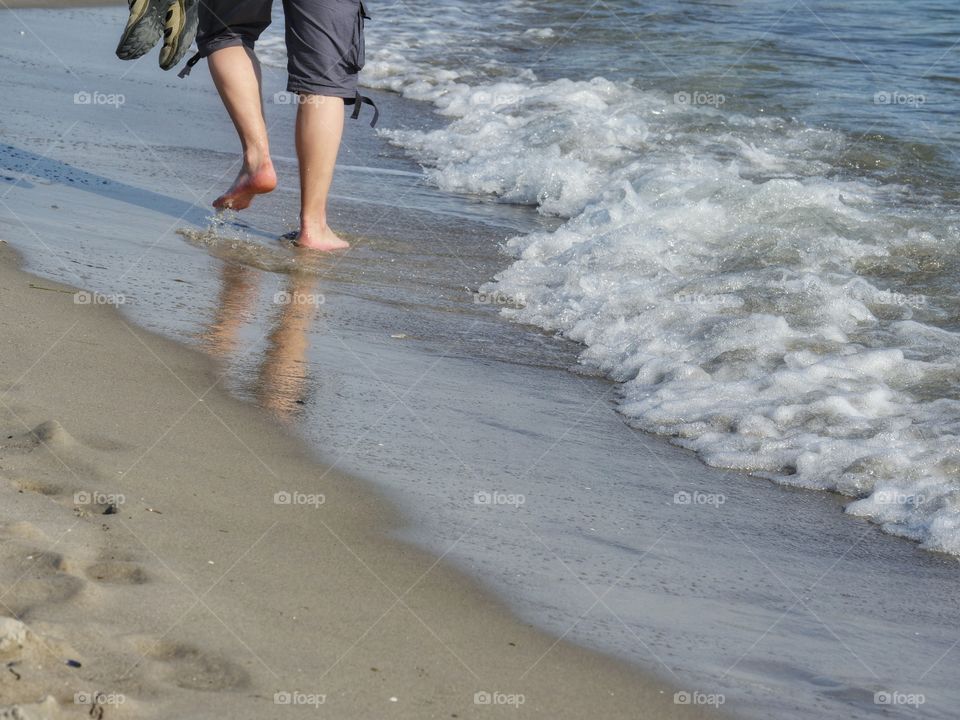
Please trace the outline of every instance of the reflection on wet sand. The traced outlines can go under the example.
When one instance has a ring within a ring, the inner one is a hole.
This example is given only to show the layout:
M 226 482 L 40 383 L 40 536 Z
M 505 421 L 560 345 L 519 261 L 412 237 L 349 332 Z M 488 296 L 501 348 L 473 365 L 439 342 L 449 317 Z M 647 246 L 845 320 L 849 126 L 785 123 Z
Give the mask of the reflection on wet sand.
M 324 298 L 318 291 L 319 279 L 316 275 L 295 273 L 286 276 L 285 288 L 270 297 L 272 305 L 280 310 L 266 338 L 267 344 L 250 389 L 259 404 L 283 419 L 290 419 L 304 403 L 308 374 L 307 354 L 309 347 L 308 333 Z M 202 336 L 203 345 L 211 354 L 228 362 L 251 350 L 251 346 L 240 346 L 240 329 L 250 320 L 259 296 L 259 272 L 240 264 L 224 262 L 221 272 L 221 287 L 216 311 Z
M 219 358 L 228 359 L 236 350 L 239 330 L 249 316 L 258 295 L 258 278 L 254 271 L 242 265 L 230 263 L 224 263 L 221 270 L 221 286 L 214 316 L 203 335 L 203 344 L 210 353 Z
M 284 418 L 289 418 L 304 401 L 303 397 L 308 375 L 309 366 L 306 358 L 309 347 L 308 333 L 311 324 L 318 312 L 319 303 L 315 300 L 321 296 L 316 292 L 320 280 L 315 275 L 293 275 L 288 276 L 286 299 L 278 319 L 268 337 L 268 345 L 260 367 L 257 397 L 262 405 Z

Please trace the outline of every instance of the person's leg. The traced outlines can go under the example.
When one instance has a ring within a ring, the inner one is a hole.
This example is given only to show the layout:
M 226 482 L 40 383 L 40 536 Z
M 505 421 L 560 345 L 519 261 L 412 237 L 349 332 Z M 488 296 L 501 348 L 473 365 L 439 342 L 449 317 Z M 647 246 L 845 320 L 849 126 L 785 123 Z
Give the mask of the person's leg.
M 297 94 L 300 100 L 296 125 L 296 141 L 300 172 L 301 200 L 301 218 L 298 245 L 317 250 L 334 250 L 349 247 L 348 243 L 337 236 L 328 225 L 327 203 L 344 125 L 344 99 L 352 101 L 356 97 L 357 75 L 362 65 L 363 24 L 360 0 L 284 0 L 288 65 L 288 91 Z
M 301 95 L 296 124 L 296 144 L 299 164 L 301 197 L 300 231 L 297 243 L 300 247 L 326 251 L 346 248 L 350 245 L 334 233 L 327 223 L 327 202 L 339 149 L 344 123 L 344 103 L 342 98 L 319 95 Z
M 239 135 L 243 153 L 243 164 L 233 185 L 212 204 L 215 208 L 240 210 L 248 207 L 255 195 L 269 192 L 276 188 L 277 179 L 270 155 L 269 144 L 262 103 L 260 65 L 253 51 L 242 44 L 219 49 L 209 54 L 209 68 L 217 89 Z

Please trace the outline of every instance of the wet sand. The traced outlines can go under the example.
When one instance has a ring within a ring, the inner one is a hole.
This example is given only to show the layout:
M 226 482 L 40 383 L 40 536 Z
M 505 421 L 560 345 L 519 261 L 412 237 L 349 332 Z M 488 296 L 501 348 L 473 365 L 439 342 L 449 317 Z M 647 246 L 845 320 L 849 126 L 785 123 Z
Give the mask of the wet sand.
M 565 644 L 512 619 L 503 607 L 437 558 L 383 537 L 398 526 L 393 513 L 357 481 L 316 465 L 305 448 L 259 410 L 230 398 L 218 387 L 221 377 L 202 355 L 128 324 L 110 304 L 119 298 L 88 294 L 17 271 L 13 251 L 0 244 L 0 497 L 0 659 L 9 669 L 0 678 L 0 713 L 16 705 L 24 717 L 81 717 L 103 705 L 109 717 L 260 718 L 315 713 L 318 705 L 336 717 L 645 717 L 696 717 L 699 712 L 674 704 L 672 689 L 616 661 Z
M 673 688 L 621 662 L 570 645 L 514 619 L 506 608 L 437 557 L 386 537 L 401 527 L 394 512 L 362 483 L 318 464 L 308 449 L 264 412 L 230 397 L 219 387 L 224 375 L 207 357 L 127 323 L 111 304 L 119 298 L 87 293 L 21 272 L 14 252 L 0 240 L 0 519 L 0 659 L 8 671 L 0 676 L 0 715 L 25 718 L 116 717 L 263 718 L 327 713 L 350 718 L 589 717 L 702 717 L 703 711 L 674 703 Z M 105 3 L 17 1 L 0 7 L 75 7 Z

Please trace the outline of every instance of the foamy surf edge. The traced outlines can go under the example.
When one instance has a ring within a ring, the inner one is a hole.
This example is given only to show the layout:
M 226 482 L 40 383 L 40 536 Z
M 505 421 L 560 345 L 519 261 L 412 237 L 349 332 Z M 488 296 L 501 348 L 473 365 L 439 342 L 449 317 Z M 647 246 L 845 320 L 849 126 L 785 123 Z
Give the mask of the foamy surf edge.
M 956 448 L 960 403 L 952 397 L 958 335 L 938 326 L 949 314 L 949 299 L 929 292 L 916 271 L 957 243 L 960 230 L 931 205 L 907 208 L 902 200 L 912 191 L 847 172 L 835 162 L 851 145 L 844 134 L 770 116 L 749 117 L 604 79 L 540 81 L 528 70 L 503 82 L 493 67 L 477 73 L 435 69 L 408 59 L 403 38 L 383 46 L 367 69 L 366 84 L 431 103 L 451 122 L 433 132 L 385 130 L 386 137 L 421 161 L 433 183 L 446 190 L 490 195 L 568 220 L 559 230 L 508 239 L 505 249 L 515 261 L 481 291 L 516 300 L 503 303 L 504 316 L 557 333 L 586 346 L 579 360 L 621 384 L 618 410 L 638 429 L 669 436 L 713 466 L 751 473 L 793 486 L 834 491 L 855 498 L 846 509 L 931 550 L 960 554 L 960 491 Z

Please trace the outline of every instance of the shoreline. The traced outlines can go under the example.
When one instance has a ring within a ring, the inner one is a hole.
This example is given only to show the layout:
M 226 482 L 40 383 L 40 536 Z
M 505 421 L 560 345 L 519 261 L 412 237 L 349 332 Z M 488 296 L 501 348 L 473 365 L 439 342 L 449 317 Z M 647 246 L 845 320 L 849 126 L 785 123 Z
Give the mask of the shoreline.
M 211 364 L 202 354 L 131 326 L 110 305 L 75 304 L 73 289 L 17 270 L 18 256 L 5 244 L 0 245 L 0 300 L 6 344 L 0 360 L 3 437 L 0 447 L 1 538 L 0 581 L 4 620 L 0 659 L 14 663 L 21 680 L 0 686 L 0 702 L 44 715 L 89 709 L 73 703 L 94 690 L 122 700 L 116 711 L 168 717 L 178 711 L 196 717 L 262 717 L 270 714 L 276 692 L 323 698 L 323 705 L 357 718 L 389 711 L 396 717 L 480 717 L 494 709 L 474 702 L 474 693 L 501 693 L 529 716 L 634 716 L 638 707 L 648 708 L 643 717 L 698 717 L 697 708 L 673 705 L 672 688 L 619 661 L 560 642 L 513 619 L 504 606 L 440 560 L 384 536 L 400 523 L 394 511 L 356 480 L 319 469 L 302 443 L 278 428 L 262 412 L 221 392 Z M 275 493 L 293 493 L 294 504 L 277 503 Z M 322 502 L 296 504 L 321 495 Z
M 309 479 L 331 464 L 351 479 L 333 485 L 365 489 L 383 515 L 359 514 L 375 548 L 416 549 L 468 579 L 515 621 L 690 691 L 721 693 L 742 718 L 874 718 L 877 692 L 898 692 L 925 698 L 924 715 L 948 715 L 960 696 L 950 674 L 958 612 L 951 598 L 958 565 L 843 512 L 839 497 L 707 467 L 692 452 L 627 427 L 613 408 L 614 382 L 575 371 L 579 349 L 571 342 L 508 321 L 473 292 L 509 263 L 498 244 L 505 238 L 557 227 L 533 210 L 444 192 L 428 183 L 409 154 L 360 122 L 347 124 L 332 206 L 337 226 L 357 240 L 354 250 L 301 276 L 276 237 L 297 215 L 293 108 L 283 102 L 284 64 L 264 65 L 264 98 L 282 185 L 239 216 L 211 218 L 209 203 L 228 183 L 236 142 L 203 63 L 188 82 L 157 72 L 154 60 L 120 65 L 111 51 L 126 8 L 21 11 L 7 29 L 0 51 L 12 70 L 2 81 L 9 97 L 0 152 L 0 231 L 32 275 L 126 299 L 119 321 L 198 351 L 213 373 L 189 386 L 199 396 L 224 374 L 219 388 L 291 430 L 310 453 Z M 242 553 L 220 552 L 241 528 L 249 545 L 267 535 L 206 598 L 227 627 L 197 603 L 193 625 L 180 626 L 144 666 L 145 697 L 164 696 L 171 678 L 190 685 L 193 675 L 223 687 L 290 666 L 300 685 L 266 688 L 328 695 L 331 714 L 384 716 L 383 707 L 332 693 L 327 671 L 353 619 L 303 620 L 329 595 L 310 547 L 340 554 L 338 588 L 356 559 L 318 524 L 336 505 L 277 508 L 269 491 L 324 492 L 309 481 L 281 485 L 236 439 L 223 438 L 223 460 L 239 474 L 212 467 L 192 484 L 184 480 L 193 445 L 224 426 L 199 403 L 186 417 L 197 437 L 182 437 L 182 457 L 131 481 L 143 488 L 101 533 L 63 535 L 62 518 L 35 512 L 36 489 L 68 502 L 74 479 L 61 468 L 25 472 L 3 500 L 59 547 L 45 558 L 61 575 L 32 578 L 28 607 L 51 583 L 100 616 L 123 617 L 96 604 L 123 589 L 132 608 L 147 589 L 167 602 L 144 605 L 151 632 L 88 631 L 92 644 L 117 635 L 133 647 L 121 675 L 219 578 Z M 101 491 L 116 492 L 109 470 L 125 472 L 138 460 L 105 431 L 87 435 L 83 422 L 66 432 L 93 448 L 76 456 L 81 466 L 108 467 Z M 430 104 L 371 89 L 390 127 L 439 129 L 448 122 Z M 164 373 L 172 382 L 139 406 L 158 406 L 155 434 L 162 434 L 197 399 L 155 360 L 143 380 Z M 378 659 L 351 669 L 333 691 L 346 692 L 358 682 L 406 702 Z M 12 526 L 4 545 L 26 551 L 8 560 L 8 572 L 38 555 L 31 527 Z M 375 628 L 422 635 L 429 649 L 428 629 L 400 605 Z M 287 623 L 322 638 L 314 654 L 328 665 L 277 649 L 303 642 Z M 450 645 L 493 691 L 511 693 L 471 659 L 473 649 Z M 75 103 L 77 92 L 118 94 L 119 106 Z M 518 506 L 477 503 L 477 492 L 523 495 Z M 30 427 L 61 417 L 59 398 L 27 418 Z M 167 568 L 149 552 L 179 553 L 193 543 L 195 556 Z M 471 674 L 437 641 L 432 650 L 469 684 Z M 100 540 L 122 530 L 131 546 L 104 550 Z M 104 345 L 94 330 L 79 343 L 68 333 L 67 349 Z M 255 450 L 282 479 L 270 441 Z M 357 616 L 371 624 L 379 617 L 372 603 L 357 606 Z M 125 411 L 115 426 L 132 423 L 130 399 L 117 397 Z M 271 624 L 254 642 L 247 634 L 265 616 Z M 277 21 L 261 47 L 283 42 Z M 188 516 L 179 546 L 168 528 Z M 104 368 L 88 363 L 67 371 L 104 374 Z M 282 296 L 319 300 L 317 306 L 282 302 Z M 283 592 L 263 597 L 265 578 Z M 221 632 L 202 635 L 204 619 Z M 103 658 L 115 657 L 116 643 L 104 647 Z M 26 299 L 53 294 L 31 288 Z M 677 502 L 680 493 L 706 502 Z

